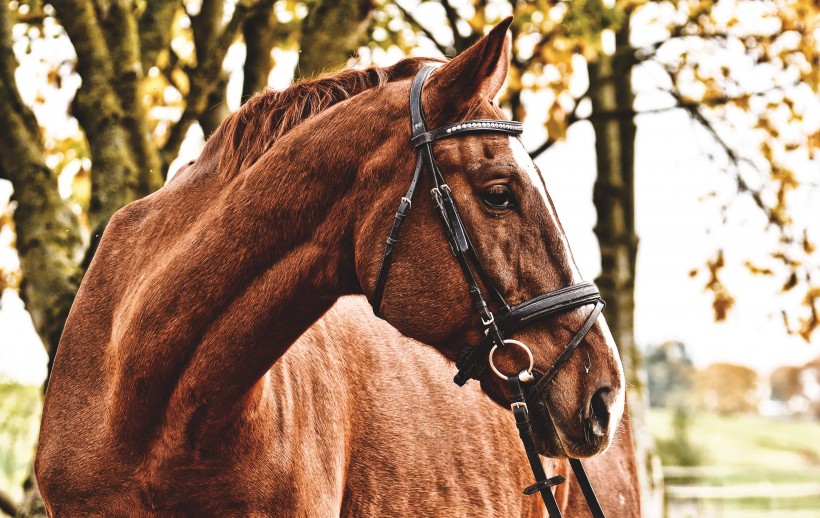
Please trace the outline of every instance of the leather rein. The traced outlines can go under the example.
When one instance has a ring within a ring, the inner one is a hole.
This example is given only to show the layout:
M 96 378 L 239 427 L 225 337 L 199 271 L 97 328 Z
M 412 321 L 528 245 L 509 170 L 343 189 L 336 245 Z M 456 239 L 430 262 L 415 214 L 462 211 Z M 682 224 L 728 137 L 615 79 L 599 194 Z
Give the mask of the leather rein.
M 428 170 L 432 186 L 431 195 L 448 243 L 462 271 L 469 288 L 470 296 L 484 327 L 485 338 L 476 345 L 462 350 L 456 363 L 458 371 L 453 380 L 461 387 L 470 379 L 479 379 L 489 367 L 509 384 L 511 395 L 511 407 L 536 482 L 523 490 L 528 495 L 540 492 L 551 518 L 562 518 L 561 513 L 551 488 L 565 481 L 563 476 L 547 477 L 535 445 L 526 399 L 539 399 L 596 321 L 604 306 L 597 288 L 591 282 L 583 282 L 546 293 L 512 306 L 507 303 L 483 267 L 461 219 L 452 193 L 434 159 L 432 143 L 447 138 L 474 133 L 499 133 L 518 137 L 523 131 L 521 122 L 489 119 L 470 120 L 427 131 L 422 102 L 422 88 L 436 66 L 424 66 L 415 77 L 410 90 L 411 142 L 416 150 L 416 164 L 411 183 L 397 210 L 384 252 L 372 301 L 375 314 L 379 316 L 386 282 L 393 259 L 393 251 L 398 241 L 401 227 L 411 208 L 412 198 L 423 170 Z M 505 339 L 509 334 L 535 321 L 593 303 L 593 311 L 549 369 L 535 383 L 532 354 L 526 345 L 516 340 Z M 530 357 L 529 368 L 509 377 L 498 371 L 492 361 L 493 353 L 509 344 L 521 347 Z M 606 518 L 580 461 L 570 457 L 569 461 L 593 516 L 599 518 Z M 495 307 L 501 308 L 494 313 L 490 310 L 475 276 L 480 279 Z M 524 387 L 534 381 L 533 387 Z

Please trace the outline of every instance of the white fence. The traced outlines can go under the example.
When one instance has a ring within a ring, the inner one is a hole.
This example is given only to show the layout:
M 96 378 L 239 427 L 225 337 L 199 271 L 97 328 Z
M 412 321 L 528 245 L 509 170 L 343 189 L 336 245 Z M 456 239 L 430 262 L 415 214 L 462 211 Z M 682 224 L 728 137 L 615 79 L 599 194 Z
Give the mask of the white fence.
M 766 470 L 711 467 L 664 467 L 666 512 L 667 518 L 732 518 L 737 517 L 820 518 L 820 468 L 792 469 L 775 467 Z

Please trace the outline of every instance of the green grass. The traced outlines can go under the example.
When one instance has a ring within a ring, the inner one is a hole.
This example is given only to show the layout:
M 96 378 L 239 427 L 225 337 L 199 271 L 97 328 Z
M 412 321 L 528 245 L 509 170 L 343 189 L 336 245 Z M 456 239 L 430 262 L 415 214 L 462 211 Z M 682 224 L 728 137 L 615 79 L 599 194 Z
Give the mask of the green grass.
M 22 497 L 22 483 L 29 472 L 36 442 L 42 405 L 41 388 L 36 386 L 25 386 L 0 380 L 0 489 L 17 500 Z
M 690 420 L 689 437 L 693 444 L 701 448 L 704 455 L 703 464 L 724 467 L 799 470 L 806 468 L 820 468 L 820 422 L 799 421 L 751 416 L 724 417 L 711 414 L 693 414 Z M 653 409 L 649 415 L 650 431 L 654 437 L 672 437 L 672 411 Z
M 696 476 L 683 478 L 668 469 L 666 485 L 721 486 L 744 486 L 760 484 L 774 484 L 773 488 L 761 491 L 760 497 L 731 500 L 700 499 L 696 501 L 676 500 L 668 502 L 669 518 L 751 517 L 820 518 L 820 497 L 790 498 L 777 498 L 777 484 L 820 484 L 820 422 L 803 421 L 747 416 L 724 417 L 711 414 L 692 414 L 689 419 L 688 436 L 694 447 L 703 453 L 702 467 Z M 653 409 L 648 416 L 651 434 L 657 439 L 673 437 L 673 411 Z

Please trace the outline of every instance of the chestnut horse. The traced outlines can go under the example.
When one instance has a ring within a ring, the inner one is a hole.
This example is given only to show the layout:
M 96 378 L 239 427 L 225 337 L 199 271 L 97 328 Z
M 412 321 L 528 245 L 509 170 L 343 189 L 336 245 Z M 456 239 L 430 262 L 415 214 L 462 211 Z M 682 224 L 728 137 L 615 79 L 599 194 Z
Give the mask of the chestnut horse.
M 415 161 L 407 115 L 410 81 L 426 61 L 408 58 L 391 67 L 346 72 L 256 97 L 224 123 L 208 141 L 201 158 L 155 194 L 124 207 L 111 220 L 65 324 L 46 398 L 35 470 L 46 507 L 53 516 L 289 515 L 288 498 L 309 499 L 310 515 L 345 513 L 337 495 L 380 490 L 378 479 L 353 489 L 345 484 L 348 457 L 345 450 L 329 452 L 328 445 L 344 447 L 344 439 L 366 433 L 371 421 L 339 423 L 339 417 L 309 418 L 317 394 L 307 391 L 296 401 L 281 397 L 291 384 L 311 386 L 298 377 L 274 379 L 270 371 L 291 345 L 344 294 L 362 293 L 373 299 L 384 238 Z M 436 143 L 435 158 L 457 198 L 462 218 L 490 279 L 508 301 L 518 302 L 580 281 L 580 276 L 540 176 L 516 138 L 477 134 Z M 459 346 L 477 343 L 483 335 L 459 267 L 441 233 L 432 204 L 419 202 L 405 224 L 403 245 L 397 251 L 380 311 L 386 321 L 408 336 L 431 345 L 449 360 L 455 360 Z M 549 457 L 588 457 L 607 450 L 624 409 L 624 378 L 615 345 L 603 319 L 599 317 L 550 385 L 532 404 L 538 452 Z M 434 71 L 422 94 L 431 127 L 472 117 L 503 120 L 503 112 L 490 101 L 502 86 L 509 66 L 508 18 L 467 51 Z M 591 314 L 585 305 L 519 329 L 511 335 L 535 346 L 535 371 L 545 372 Z M 509 405 L 508 386 L 488 371 L 480 376 L 482 392 L 500 404 Z M 495 360 L 502 372 L 519 372 L 522 358 L 504 348 Z M 369 365 L 370 377 L 398 376 L 392 365 Z M 314 360 L 306 376 L 324 377 L 333 386 L 332 373 Z M 393 386 L 404 383 L 415 374 L 404 368 Z M 481 425 L 470 436 L 496 433 Z M 429 405 L 446 407 L 448 401 L 430 400 Z

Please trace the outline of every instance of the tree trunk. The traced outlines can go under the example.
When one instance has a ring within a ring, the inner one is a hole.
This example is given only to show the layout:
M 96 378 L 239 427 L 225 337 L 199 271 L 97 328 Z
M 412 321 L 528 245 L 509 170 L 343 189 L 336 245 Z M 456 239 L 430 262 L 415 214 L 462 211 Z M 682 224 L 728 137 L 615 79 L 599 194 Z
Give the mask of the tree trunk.
M 596 137 L 597 173 L 593 196 L 597 214 L 596 234 L 601 250 L 601 275 L 596 281 L 607 304 L 605 315 L 621 354 L 629 388 L 629 408 L 640 478 L 643 512 L 645 516 L 660 516 L 662 497 L 660 475 L 646 421 L 648 403 L 643 365 L 634 337 L 634 292 L 638 238 L 635 231 L 634 204 L 634 148 L 636 132 L 633 110 L 634 96 L 631 86 L 631 69 L 634 64 L 634 52 L 629 43 L 629 18 L 616 33 L 616 50 L 614 55 L 601 54 L 598 60 L 589 64 L 590 87 L 589 92 L 593 107 L 592 122 Z
M 277 22 L 273 7 L 274 1 L 268 0 L 260 3 L 255 10 L 254 14 L 248 18 L 243 27 L 243 35 L 246 46 L 246 58 L 244 68 L 244 79 L 242 93 L 242 103 L 246 102 L 253 94 L 261 91 L 268 85 L 268 77 L 274 64 L 271 54 L 272 48 L 280 37 L 279 31 L 276 30 Z
M 343 68 L 359 44 L 370 19 L 374 6 L 372 0 L 317 0 L 311 5 L 309 13 L 302 24 L 301 47 L 296 76 L 299 78 L 315 77 L 324 71 L 333 71 Z
M 14 81 L 14 74 L 17 64 L 11 51 L 11 36 L 7 10 L 4 6 L 0 11 L 0 54 L 2 58 L 0 82 L 0 120 L 4 121 L 5 133 L 0 142 L 0 177 L 11 181 L 14 188 L 13 199 L 18 203 L 13 215 L 17 236 L 17 248 L 24 277 L 21 287 L 21 296 L 31 315 L 36 330 L 49 354 L 51 364 L 67 316 L 82 277 L 82 271 L 78 265 L 84 251 L 78 218 L 59 195 L 56 176 L 44 163 L 45 154 L 39 128 L 31 110 L 23 104 Z

